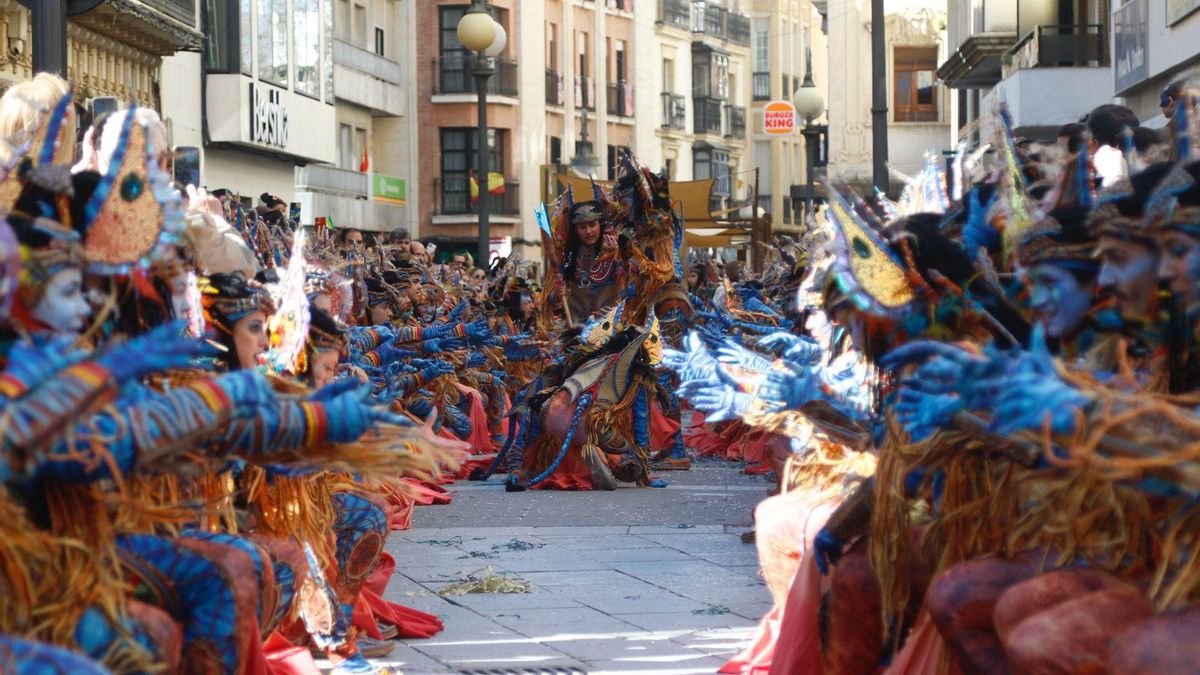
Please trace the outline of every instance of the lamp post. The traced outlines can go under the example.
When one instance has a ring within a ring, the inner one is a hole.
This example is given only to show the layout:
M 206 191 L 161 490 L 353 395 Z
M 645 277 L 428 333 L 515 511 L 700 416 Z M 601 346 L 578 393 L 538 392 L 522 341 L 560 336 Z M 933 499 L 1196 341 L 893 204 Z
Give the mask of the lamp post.
M 822 128 L 812 122 L 823 113 L 825 104 L 822 96 L 812 80 L 811 51 L 806 48 L 806 71 L 801 87 L 794 92 L 792 99 L 797 114 L 803 117 L 805 123 L 802 133 L 805 139 L 807 163 L 806 172 L 807 186 L 805 216 L 805 221 L 813 212 L 814 174 L 817 159 L 816 152 Z
M 586 105 L 581 111 L 581 129 L 580 136 L 576 144 L 575 155 L 571 162 L 571 167 L 581 176 L 585 178 L 593 177 L 599 171 L 599 162 L 592 150 L 592 145 L 589 140 L 588 133 L 588 118 Z
M 507 36 L 503 27 L 492 18 L 485 0 L 472 0 L 470 7 L 458 24 L 456 30 L 458 38 L 465 48 L 475 53 L 475 63 L 472 73 L 476 83 L 478 112 L 477 169 L 479 239 L 478 244 L 477 265 L 487 270 L 490 263 L 490 237 L 488 176 L 489 172 L 488 159 L 487 90 L 489 80 L 495 71 L 492 60 L 500 54 L 506 45 Z

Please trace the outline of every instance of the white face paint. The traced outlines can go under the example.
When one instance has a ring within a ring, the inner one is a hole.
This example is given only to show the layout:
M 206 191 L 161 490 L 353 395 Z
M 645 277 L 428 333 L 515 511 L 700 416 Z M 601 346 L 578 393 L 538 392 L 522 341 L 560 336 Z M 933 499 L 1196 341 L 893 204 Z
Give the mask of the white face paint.
M 63 334 L 76 334 L 82 331 L 85 322 L 91 313 L 91 308 L 83 292 L 82 270 L 76 268 L 68 268 L 56 272 L 47 283 L 43 296 L 32 312 L 34 317 L 50 328 L 53 332 Z

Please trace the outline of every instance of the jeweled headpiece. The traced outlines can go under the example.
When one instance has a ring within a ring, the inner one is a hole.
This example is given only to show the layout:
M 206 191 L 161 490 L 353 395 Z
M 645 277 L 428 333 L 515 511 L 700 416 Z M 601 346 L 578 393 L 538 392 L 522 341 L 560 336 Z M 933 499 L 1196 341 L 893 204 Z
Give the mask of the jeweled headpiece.
M 266 288 L 254 282 L 248 281 L 240 274 L 216 274 L 199 279 L 201 303 L 206 321 L 226 333 L 231 333 L 234 323 L 255 311 L 262 311 L 269 315 L 275 311 L 274 303 Z

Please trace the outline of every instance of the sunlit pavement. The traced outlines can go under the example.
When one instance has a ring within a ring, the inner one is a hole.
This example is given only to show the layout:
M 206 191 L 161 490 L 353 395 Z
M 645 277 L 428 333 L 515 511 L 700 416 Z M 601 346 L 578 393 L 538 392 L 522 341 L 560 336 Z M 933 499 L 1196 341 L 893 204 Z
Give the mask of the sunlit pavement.
M 712 673 L 742 646 L 771 601 L 758 573 L 754 546 L 742 543 L 738 536 L 749 528 L 752 509 L 769 488 L 764 479 L 742 475 L 735 465 L 703 463 L 688 472 L 662 474 L 671 482 L 667 489 L 624 489 L 609 493 L 529 492 L 509 495 L 497 480 L 482 484 L 458 483 L 452 505 L 418 509 L 412 530 L 392 534 L 387 547 L 398 563 L 386 597 L 391 600 L 439 616 L 447 629 L 432 639 L 403 641 L 385 662 L 408 673 L 654 673 L 660 675 Z M 489 565 L 495 573 L 531 582 L 530 593 L 439 596 L 436 591 L 471 574 L 482 575 Z

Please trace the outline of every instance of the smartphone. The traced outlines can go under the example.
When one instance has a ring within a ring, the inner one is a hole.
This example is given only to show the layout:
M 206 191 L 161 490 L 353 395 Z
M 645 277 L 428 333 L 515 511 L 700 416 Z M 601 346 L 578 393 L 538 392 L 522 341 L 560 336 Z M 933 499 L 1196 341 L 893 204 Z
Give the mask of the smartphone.
M 172 163 L 173 167 L 172 175 L 175 182 L 181 186 L 191 185 L 200 186 L 200 148 L 195 146 L 175 146 Z
M 301 202 L 291 202 L 289 205 L 289 219 L 293 221 L 299 221 L 301 216 Z

